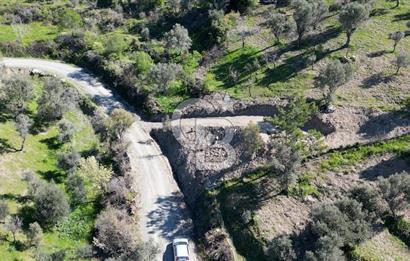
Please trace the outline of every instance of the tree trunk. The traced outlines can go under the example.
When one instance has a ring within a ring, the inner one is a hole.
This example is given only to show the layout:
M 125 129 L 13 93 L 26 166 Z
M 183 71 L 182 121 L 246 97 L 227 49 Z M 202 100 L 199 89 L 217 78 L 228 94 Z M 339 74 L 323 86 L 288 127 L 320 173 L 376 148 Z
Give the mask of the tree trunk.
M 350 32 L 346 32 L 346 37 L 347 37 L 345 45 L 345 47 L 349 47 L 350 45 L 351 37 L 352 33 Z
M 275 45 L 280 43 L 280 39 L 278 35 L 275 34 L 275 38 L 276 40 Z
M 397 42 L 395 42 L 393 48 L 393 54 L 395 52 L 397 44 Z
M 298 40 L 297 38 L 298 44 L 298 48 L 300 48 L 302 40 L 303 34 L 304 33 L 298 33 Z
M 23 138 L 19 151 L 23 151 L 24 149 L 26 138 L 27 137 L 23 137 Z
M 396 73 L 394 74 L 398 75 L 399 73 L 400 67 L 401 66 L 397 65 Z

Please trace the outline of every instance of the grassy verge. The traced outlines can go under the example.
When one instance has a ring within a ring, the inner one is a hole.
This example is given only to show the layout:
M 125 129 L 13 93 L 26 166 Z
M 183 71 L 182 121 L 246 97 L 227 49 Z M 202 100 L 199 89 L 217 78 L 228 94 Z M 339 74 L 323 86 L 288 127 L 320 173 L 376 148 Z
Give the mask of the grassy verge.
M 410 152 L 410 134 L 407 134 L 400 137 L 385 141 L 378 142 L 370 145 L 361 145 L 354 148 L 348 149 L 343 151 L 330 153 L 325 160 L 322 161 L 320 165 L 321 169 L 329 171 L 338 169 L 343 167 L 350 166 L 354 165 L 358 163 L 362 160 L 371 156 L 384 154 L 389 153 L 393 153 L 398 155 L 402 155 Z
M 92 128 L 90 121 L 80 110 L 76 109 L 64 115 L 65 120 L 70 121 L 76 128 L 76 133 L 71 144 L 60 145 L 55 143 L 58 131 L 54 123 L 42 132 L 28 135 L 24 151 L 19 152 L 7 151 L 0 152 L 0 199 L 4 200 L 8 205 L 12 214 L 20 213 L 27 204 L 23 199 L 27 189 L 27 184 L 22 178 L 22 171 L 31 170 L 41 178 L 47 180 L 54 180 L 59 187 L 64 190 L 64 183 L 66 176 L 62 170 L 57 167 L 58 154 L 72 146 L 81 153 L 87 153 L 91 150 L 99 148 L 99 141 Z M 44 252 L 54 252 L 60 250 L 66 250 L 69 259 L 75 249 L 89 242 L 97 210 L 93 203 L 90 203 L 72 210 L 67 219 L 53 230 L 45 232 L 41 248 Z M 19 248 L 11 243 L 11 235 L 4 230 L 0 229 L 1 240 L 0 241 L 0 252 L 3 260 L 33 260 L 36 250 L 32 248 Z M 0 147 L 19 148 L 21 140 L 16 131 L 13 122 L 4 115 L 0 115 Z M 37 98 L 42 87 L 40 82 L 36 80 L 36 94 Z M 20 232 L 17 239 L 24 243 L 27 238 Z M 38 108 L 34 100 L 29 107 L 32 112 Z
M 356 247 L 352 253 L 353 258 L 354 260 L 369 261 L 378 261 L 391 260 L 402 261 L 409 260 L 410 256 L 410 252 L 406 245 L 399 239 L 391 234 L 390 234 L 388 230 L 383 230 L 370 239 Z
M 25 25 L 19 25 L 24 32 L 22 39 L 23 45 L 27 45 L 32 42 L 36 41 L 45 40 L 51 40 L 55 39 L 59 31 L 56 26 L 44 25 L 39 22 L 35 22 Z M 0 41 L 13 41 L 17 40 L 17 35 L 12 26 L 10 25 L 0 25 Z

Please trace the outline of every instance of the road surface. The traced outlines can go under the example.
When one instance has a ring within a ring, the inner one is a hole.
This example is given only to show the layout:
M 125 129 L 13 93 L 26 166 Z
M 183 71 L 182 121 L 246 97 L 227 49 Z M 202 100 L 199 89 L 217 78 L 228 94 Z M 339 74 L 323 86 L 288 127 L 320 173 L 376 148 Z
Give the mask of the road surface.
M 141 127 L 142 123 L 139 116 L 135 114 L 137 120 L 128 131 L 126 135 L 130 143 L 129 150 L 132 167 L 132 171 L 136 176 L 137 183 L 135 186 L 139 192 L 140 210 L 139 227 L 143 240 L 156 242 L 161 249 L 161 253 L 155 260 L 173 260 L 170 244 L 171 240 L 176 236 L 181 236 L 192 237 L 192 223 L 189 212 L 184 202 L 183 195 L 174 179 L 170 165 L 167 159 L 162 153 L 158 145 L 154 142 L 146 142 L 152 140 L 147 132 Z M 73 83 L 98 102 L 101 107 L 108 111 L 120 107 L 125 108 L 131 111 L 133 110 L 116 95 L 95 78 L 78 67 L 54 61 L 50 61 L 34 59 L 4 58 L 0 60 L 0 64 L 9 67 L 28 69 L 36 69 L 56 75 Z M 193 260 L 199 260 L 195 255 L 195 251 L 191 251 Z

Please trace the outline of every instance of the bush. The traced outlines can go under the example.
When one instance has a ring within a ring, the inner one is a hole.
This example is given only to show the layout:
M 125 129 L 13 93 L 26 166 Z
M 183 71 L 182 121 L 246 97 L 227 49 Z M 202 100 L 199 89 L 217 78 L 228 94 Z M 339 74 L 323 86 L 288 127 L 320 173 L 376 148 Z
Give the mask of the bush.
M 132 254 L 137 248 L 137 234 L 136 225 L 130 217 L 123 211 L 118 210 L 111 207 L 109 207 L 99 215 L 96 221 L 96 235 L 93 241 L 94 245 L 107 255 L 115 257 Z
M 68 88 L 61 83 L 61 81 L 55 78 L 50 78 L 52 79 L 47 79 L 44 85 L 44 89 L 42 94 L 38 101 L 39 106 L 39 110 L 37 116 L 40 122 L 46 123 L 61 119 L 64 113 L 68 111 L 74 107 L 78 104 L 78 92 L 73 88 Z
M 154 63 L 151 57 L 148 53 L 141 51 L 137 51 L 134 58 L 135 60 L 135 69 L 136 69 L 138 73 L 147 73 L 154 65 Z
M 410 247 L 410 222 L 407 221 L 400 217 L 398 219 L 390 215 L 385 218 L 385 224 L 387 228 L 388 228 L 390 233 L 398 237 L 402 241 L 409 247 Z
M 268 253 L 269 258 L 276 261 L 288 261 L 295 260 L 296 258 L 296 254 L 294 250 L 292 241 L 289 236 L 283 235 L 285 236 L 280 236 L 272 240 L 272 241 L 269 248 Z
M 76 131 L 74 126 L 71 122 L 64 120 L 58 124 L 59 133 L 57 138 L 59 142 L 63 144 L 64 143 L 71 142 L 74 136 Z
M 29 54 L 34 57 L 41 57 L 39 58 L 46 57 L 52 57 L 54 54 L 56 49 L 56 45 L 55 42 L 51 41 L 36 41 L 31 43 L 30 43 L 26 50 L 28 54 Z
M 38 188 L 34 194 L 33 200 L 36 212 L 36 217 L 38 222 L 44 227 L 49 228 L 57 224 L 61 221 L 68 215 L 69 211 L 69 206 L 66 198 L 63 191 L 62 191 L 53 183 L 47 183 L 43 182 Z
M 69 172 L 73 171 L 79 164 L 80 158 L 81 158 L 79 153 L 73 149 L 70 150 L 64 153 L 58 155 L 58 160 L 57 164 L 59 168 L 61 168 L 66 171 Z

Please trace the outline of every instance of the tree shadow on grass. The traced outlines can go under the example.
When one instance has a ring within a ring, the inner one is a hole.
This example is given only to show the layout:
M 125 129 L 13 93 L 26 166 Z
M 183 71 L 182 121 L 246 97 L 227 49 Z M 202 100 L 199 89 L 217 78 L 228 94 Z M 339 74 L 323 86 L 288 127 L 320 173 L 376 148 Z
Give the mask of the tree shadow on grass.
M 394 16 L 393 22 L 398 22 L 404 20 L 410 20 L 410 12 L 405 12 L 407 13 L 398 14 Z
M 256 70 L 250 71 L 246 71 L 244 68 L 258 57 L 258 52 L 249 52 L 245 49 L 238 49 L 228 53 L 227 55 L 231 55 L 236 52 L 240 52 L 240 54 L 229 61 L 225 63 L 218 64 L 214 67 L 214 71 L 216 79 L 223 82 L 225 86 L 230 87 L 235 83 L 230 79 L 230 70 L 234 70 L 240 74 L 240 79 L 244 78 L 248 75 L 253 73 Z
M 382 73 L 376 73 L 364 79 L 361 84 L 360 87 L 365 88 L 370 88 L 378 85 L 383 83 L 386 84 L 390 83 L 395 80 L 393 75 L 386 76 Z
M 372 58 L 374 58 L 382 56 L 387 53 L 389 52 L 385 50 L 381 50 L 379 51 L 372 52 L 368 54 L 367 53 L 367 57 Z
M 52 137 L 40 140 L 41 143 L 46 144 L 49 149 L 52 150 L 57 150 L 61 148 L 62 144 L 58 141 L 58 137 L 57 136 L 53 136 L 55 137 Z
M 13 118 L 12 116 L 8 114 L 0 113 L 0 123 L 4 123 L 8 121 L 13 119 Z
M 23 227 L 24 229 L 28 229 L 30 224 L 34 222 L 36 222 L 36 211 L 34 207 L 33 206 L 25 205 L 23 207 L 19 208 L 17 215 L 18 216 L 22 219 Z
M 30 247 L 19 240 L 14 241 L 16 242 L 10 242 L 10 245 L 17 251 L 21 251 L 19 252 L 27 250 Z
M 64 182 L 66 176 L 65 175 L 63 172 L 56 170 L 51 170 L 47 171 L 39 171 L 38 174 L 44 179 L 48 181 L 49 181 L 53 180 L 55 183 L 60 184 Z
M 376 8 L 372 10 L 370 14 L 370 17 L 375 17 L 385 15 L 390 12 L 388 11 L 390 10 L 383 8 Z
M 283 47 L 271 52 L 268 52 L 267 55 L 274 55 L 278 59 L 283 55 L 291 51 L 307 50 L 284 60 L 283 64 L 267 70 L 265 76 L 257 82 L 264 86 L 268 86 L 269 84 L 281 81 L 286 81 L 295 76 L 299 72 L 310 65 L 306 61 L 307 55 L 313 53 L 309 48 L 325 43 L 331 39 L 338 37 L 342 31 L 340 27 L 331 27 L 323 32 L 316 34 L 307 36 L 303 41 L 301 48 L 297 47 L 297 40 L 295 40 Z M 256 60 L 260 63 L 260 54 L 275 45 L 273 45 L 257 51 L 245 51 L 228 62 L 214 66 L 214 71 L 217 80 L 222 81 L 227 88 L 231 87 L 235 84 L 240 84 L 246 81 L 247 77 L 256 72 L 259 68 L 253 68 L 250 70 L 243 69 Z M 336 51 L 342 49 L 343 47 L 316 53 L 317 61 Z M 230 79 L 229 73 L 232 68 L 241 74 L 238 81 L 234 82 Z M 228 53 L 228 55 L 243 50 L 239 49 Z
M 284 82 L 294 77 L 301 71 L 308 67 L 310 65 L 307 61 L 308 55 L 314 53 L 316 56 L 316 62 L 317 62 L 334 52 L 338 51 L 344 48 L 343 46 L 332 50 L 318 51 L 313 51 L 308 48 L 325 43 L 331 39 L 336 38 L 342 31 L 340 27 L 332 27 L 324 32 L 315 35 L 309 36 L 304 40 L 301 48 L 305 49 L 306 51 L 294 56 L 288 58 L 284 60 L 282 64 L 272 69 L 269 69 L 265 75 L 259 82 L 262 86 L 267 86 L 272 83 L 279 82 Z M 278 50 L 274 52 L 278 58 L 284 54 L 292 50 L 297 48 L 297 41 L 294 42 L 285 47 Z
M 0 199 L 3 200 L 9 200 L 17 202 L 21 204 L 27 203 L 26 202 L 30 199 L 26 196 L 24 196 L 16 194 L 11 193 L 8 193 L 0 195 Z
M 261 175 L 257 175 L 254 177 L 245 178 L 226 186 L 221 189 L 218 198 L 221 207 L 221 211 L 225 225 L 232 236 L 233 240 L 238 252 L 250 260 L 265 260 L 264 249 L 264 242 L 257 238 L 254 232 L 257 228 L 252 216 L 250 220 L 246 220 L 246 213 L 252 213 L 260 209 L 265 202 L 279 195 L 277 187 L 268 185 L 272 184 L 272 180 L 265 172 Z M 261 171 L 267 171 L 265 168 Z
M 6 153 L 12 152 L 16 152 L 17 150 L 9 143 L 7 139 L 0 138 L 0 155 Z

